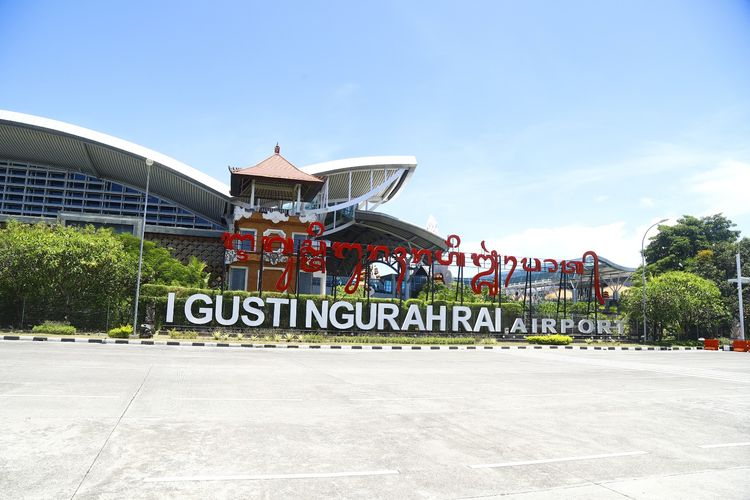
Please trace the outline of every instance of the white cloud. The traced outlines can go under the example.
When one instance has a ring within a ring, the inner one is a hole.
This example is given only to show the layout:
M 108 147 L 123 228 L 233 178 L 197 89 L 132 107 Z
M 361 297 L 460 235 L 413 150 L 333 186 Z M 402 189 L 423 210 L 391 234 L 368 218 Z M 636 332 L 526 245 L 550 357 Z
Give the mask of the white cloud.
M 695 195 L 705 208 L 704 214 L 712 214 L 721 212 L 728 216 L 750 214 L 750 205 L 748 199 L 750 192 L 750 163 L 733 160 L 727 160 L 721 162 L 715 167 L 688 178 L 685 182 L 685 190 Z
M 655 206 L 655 203 L 653 199 L 649 197 L 642 197 L 639 201 L 639 203 L 640 207 L 645 208 L 650 208 Z
M 588 250 L 593 250 L 599 255 L 619 264 L 627 266 L 636 266 L 640 262 L 640 237 L 636 231 L 628 231 L 623 221 L 609 224 L 596 226 L 571 225 L 546 228 L 529 228 L 517 233 L 500 238 L 487 241 L 487 248 L 496 250 L 501 254 L 520 256 L 561 259 L 579 257 Z M 479 248 L 479 242 L 469 242 L 464 251 L 472 251 Z
M 595 203 L 601 204 L 609 200 L 610 197 L 607 195 L 599 195 L 594 198 Z
M 621 184 L 629 180 L 647 178 L 676 171 L 681 172 L 707 164 L 714 163 L 720 159 L 716 154 L 693 149 L 678 145 L 665 143 L 653 143 L 631 157 L 622 160 L 572 169 L 545 176 L 543 180 L 533 180 L 526 183 L 521 182 L 513 188 L 515 192 L 525 192 L 545 189 L 550 185 L 564 184 L 575 178 L 575 185 L 580 188 L 585 185 L 605 183 L 605 185 Z
M 561 259 L 580 257 L 584 252 L 591 250 L 615 263 L 629 267 L 637 267 L 641 261 L 640 251 L 645 230 L 662 218 L 656 218 L 642 225 L 630 228 L 622 221 L 597 226 L 571 225 L 551 227 L 528 228 L 520 232 L 496 239 L 487 240 L 486 245 L 489 250 L 495 249 L 502 255 L 526 256 L 531 257 Z M 480 242 L 467 242 L 461 248 L 466 253 L 480 250 Z M 649 239 L 657 233 L 657 228 L 649 229 L 644 245 L 648 245 Z M 672 217 L 665 225 L 673 224 L 676 218 Z

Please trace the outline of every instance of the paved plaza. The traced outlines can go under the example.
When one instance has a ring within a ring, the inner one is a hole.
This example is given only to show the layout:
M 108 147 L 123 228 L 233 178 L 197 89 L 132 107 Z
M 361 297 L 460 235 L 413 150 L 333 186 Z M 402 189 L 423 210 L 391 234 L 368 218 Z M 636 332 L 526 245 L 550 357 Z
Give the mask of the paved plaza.
M 486 498 L 749 498 L 750 490 L 750 355 L 742 353 L 690 351 L 667 352 L 534 350 L 289 350 L 0 341 L 0 497 L 5 498 Z

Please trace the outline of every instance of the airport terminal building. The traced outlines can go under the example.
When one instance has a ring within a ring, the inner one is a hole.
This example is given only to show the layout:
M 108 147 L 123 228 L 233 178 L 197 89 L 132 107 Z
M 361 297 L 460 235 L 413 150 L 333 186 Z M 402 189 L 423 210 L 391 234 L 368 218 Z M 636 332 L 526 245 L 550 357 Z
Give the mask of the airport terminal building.
M 379 156 L 344 159 L 298 167 L 284 157 L 278 145 L 267 158 L 255 164 L 230 168 L 228 185 L 196 169 L 156 151 L 102 133 L 42 117 L 0 110 L 0 224 L 11 218 L 26 222 L 59 221 L 67 225 L 103 226 L 140 235 L 145 203 L 146 207 L 144 236 L 169 248 L 174 256 L 185 261 L 193 255 L 206 262 L 217 287 L 246 290 L 271 290 L 282 268 L 279 255 L 263 254 L 260 243 L 263 236 L 285 236 L 297 243 L 309 237 L 306 231 L 312 221 L 324 225 L 326 240 L 446 251 L 446 240 L 431 231 L 377 211 L 381 206 L 403 193 L 418 164 L 413 156 Z M 323 294 L 340 279 L 328 273 L 296 273 L 293 288 L 301 293 Z M 603 259 L 599 263 L 609 287 L 616 283 L 613 294 L 626 284 L 633 270 Z M 248 261 L 239 261 L 233 251 L 227 252 L 221 237 L 225 232 L 242 234 L 250 241 L 237 241 L 238 248 L 256 252 Z M 416 293 L 431 271 L 419 265 L 410 270 L 402 296 L 408 297 Z M 539 294 L 548 293 L 555 283 L 555 276 L 539 273 L 522 285 L 527 292 L 532 280 Z M 376 294 L 394 297 L 393 282 L 384 277 Z M 519 277 L 510 284 L 509 291 L 520 286 Z M 450 270 L 442 270 L 441 275 L 450 280 Z M 347 269 L 337 269 L 343 277 Z
M 383 156 L 343 159 L 298 168 L 283 157 L 278 146 L 271 156 L 255 165 L 230 170 L 231 186 L 170 157 L 124 140 L 77 126 L 41 117 L 0 110 L 0 222 L 12 218 L 26 222 L 60 221 L 66 224 L 104 226 L 138 235 L 141 229 L 147 183 L 149 192 L 144 236 L 169 248 L 174 256 L 183 260 L 195 255 L 206 263 L 214 276 L 222 276 L 229 288 L 253 290 L 258 286 L 258 268 L 239 264 L 225 254 L 221 238 L 226 231 L 266 236 L 272 234 L 302 238 L 310 221 L 324 223 L 326 238 L 389 245 L 406 244 L 433 249 L 445 247 L 443 239 L 425 229 L 376 211 L 381 206 L 402 193 L 417 166 L 414 156 Z M 305 276 L 300 285 L 304 293 L 322 293 L 327 276 Z M 266 262 L 264 273 L 274 274 L 274 262 Z M 263 289 L 269 289 L 274 279 L 269 276 Z M 150 168 L 146 163 L 147 159 L 154 161 Z

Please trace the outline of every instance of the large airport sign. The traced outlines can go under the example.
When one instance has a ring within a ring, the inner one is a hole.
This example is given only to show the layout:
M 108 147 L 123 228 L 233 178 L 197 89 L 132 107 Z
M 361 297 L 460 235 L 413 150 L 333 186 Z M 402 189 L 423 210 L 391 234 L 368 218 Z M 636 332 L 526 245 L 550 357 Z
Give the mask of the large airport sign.
M 407 304 L 404 309 L 398 304 L 383 301 L 310 299 L 288 294 L 293 283 L 299 283 L 293 277 L 301 272 L 326 272 L 329 258 L 334 266 L 346 259 L 353 268 L 343 291 L 354 295 L 372 263 L 386 262 L 397 271 L 395 291 L 399 296 L 408 269 L 417 266 L 457 266 L 459 279 L 468 263 L 480 269 L 471 279 L 468 288 L 475 294 L 485 293 L 495 301 L 501 293 L 502 281 L 501 266 L 504 266 L 506 288 L 517 269 L 529 273 L 560 273 L 564 279 L 569 275 L 583 275 L 587 266 L 590 271 L 590 287 L 598 302 L 604 304 L 599 277 L 599 261 L 596 252 L 586 251 L 580 260 L 567 260 L 519 258 L 488 249 L 483 240 L 480 252 L 464 253 L 460 251 L 461 238 L 451 234 L 446 240 L 446 251 L 344 242 L 330 242 L 322 238 L 325 229 L 322 223 L 312 222 L 307 229 L 308 238 L 296 245 L 292 238 L 279 235 L 263 236 L 257 247 L 254 234 L 224 233 L 222 238 L 226 251 L 233 253 L 233 262 L 248 262 L 252 254 L 260 254 L 261 266 L 265 256 L 272 254 L 277 257 L 275 266 L 283 265 L 283 270 L 274 287 L 277 292 L 286 292 L 288 297 L 263 297 L 263 292 L 250 297 L 195 294 L 179 301 L 179 316 L 192 325 L 216 324 L 227 327 L 285 327 L 302 329 L 380 331 L 504 333 L 517 334 L 590 333 L 622 335 L 623 325 L 618 321 L 581 319 L 515 318 L 508 328 L 503 328 L 501 307 L 486 306 Z M 173 324 L 178 307 L 176 293 L 168 293 L 165 324 Z
M 284 324 L 291 328 L 333 330 L 353 330 L 367 331 L 374 330 L 432 332 L 436 331 L 505 333 L 502 327 L 502 309 L 498 307 L 472 307 L 454 304 L 450 309 L 446 305 L 421 307 L 413 303 L 403 311 L 397 304 L 384 302 L 361 302 L 318 300 L 272 297 L 264 298 L 231 296 L 228 304 L 222 295 L 210 296 L 199 292 L 186 298 L 181 312 L 188 323 L 195 325 L 204 325 L 214 322 L 219 325 L 229 327 L 259 327 L 269 320 L 272 327 L 277 328 Z M 526 322 L 521 318 L 516 318 L 507 333 L 514 334 L 564 334 L 576 331 L 585 334 L 594 333 L 623 335 L 623 325 L 621 321 L 583 319 L 577 322 L 572 319 L 534 318 Z M 176 306 L 176 293 L 168 293 L 165 323 L 170 324 L 174 322 Z

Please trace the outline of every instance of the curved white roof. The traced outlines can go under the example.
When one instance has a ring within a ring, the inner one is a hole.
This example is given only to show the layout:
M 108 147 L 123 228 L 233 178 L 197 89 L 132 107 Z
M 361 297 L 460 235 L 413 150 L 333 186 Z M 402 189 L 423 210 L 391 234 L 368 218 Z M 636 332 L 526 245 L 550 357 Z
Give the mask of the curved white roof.
M 376 156 L 358 157 L 335 160 L 308 165 L 300 169 L 312 175 L 324 175 L 336 172 L 345 171 L 356 169 L 381 168 L 385 166 L 395 166 L 415 169 L 417 165 L 416 157 L 409 155 L 397 155 L 393 156 Z
M 139 145 L 99 132 L 51 119 L 0 109 L 0 157 L 82 172 L 96 177 L 120 182 L 142 190 L 145 190 L 146 170 L 145 160 L 150 159 L 154 161 L 151 177 L 150 191 L 220 223 L 230 199 L 229 186 L 171 157 Z
M 151 149 L 113 136 L 75 125 L 43 117 L 5 110 L 0 110 L 0 121 L 6 121 L 40 128 L 47 129 L 105 145 L 139 156 L 144 159 L 149 158 L 161 166 L 193 179 L 218 193 L 229 197 L 229 186 L 210 176 L 182 162 Z
M 144 191 L 146 179 L 146 158 L 155 161 L 151 172 L 150 191 L 155 195 L 168 199 L 220 224 L 230 208 L 231 200 L 230 189 L 228 185 L 188 165 L 166 155 L 131 142 L 96 131 L 52 119 L 0 109 L 0 158 L 81 172 L 98 178 L 112 180 Z M 377 206 L 394 198 L 400 193 L 417 167 L 415 156 L 373 156 L 337 160 L 310 165 L 302 168 L 303 172 L 326 178 L 324 211 L 329 207 L 334 210 L 344 206 L 361 205 Z
M 393 199 L 399 195 L 417 167 L 417 161 L 415 156 L 374 156 L 349 158 L 308 165 L 301 168 L 304 172 L 328 179 L 326 195 L 330 205 L 338 204 L 349 201 L 366 201 L 377 204 L 384 203 Z

